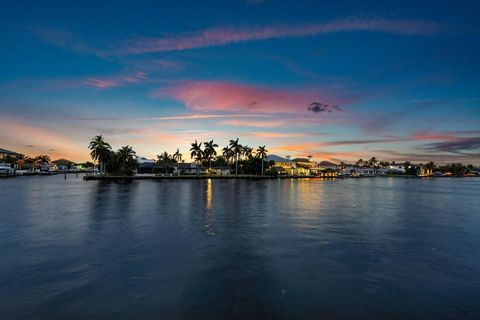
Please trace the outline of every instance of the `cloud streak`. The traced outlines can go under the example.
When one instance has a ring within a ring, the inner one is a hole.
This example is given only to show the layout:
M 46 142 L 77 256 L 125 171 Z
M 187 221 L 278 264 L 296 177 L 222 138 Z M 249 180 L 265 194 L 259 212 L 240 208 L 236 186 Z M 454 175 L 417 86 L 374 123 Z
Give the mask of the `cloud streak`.
M 480 150 L 480 137 L 475 137 L 471 138 L 458 138 L 454 140 L 440 142 L 430 143 L 425 145 L 422 149 L 431 150 L 429 151 L 438 152 L 463 153 L 474 150 Z
M 82 83 L 88 86 L 94 87 L 98 89 L 105 89 L 124 86 L 132 84 L 137 84 L 143 81 L 147 80 L 147 75 L 143 72 L 138 72 L 133 75 L 113 77 L 111 78 L 88 78 L 82 81 Z

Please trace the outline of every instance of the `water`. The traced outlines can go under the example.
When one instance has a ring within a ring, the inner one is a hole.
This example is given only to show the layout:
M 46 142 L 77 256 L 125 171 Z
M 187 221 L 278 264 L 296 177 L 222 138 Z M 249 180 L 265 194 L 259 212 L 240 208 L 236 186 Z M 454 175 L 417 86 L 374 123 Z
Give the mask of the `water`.
M 340 319 L 478 319 L 480 314 L 480 179 L 435 179 L 431 180 L 383 178 L 329 181 L 276 180 L 254 181 L 241 180 L 143 181 L 124 184 L 83 180 L 59 175 L 47 177 L 22 177 L 0 180 L 0 319 L 116 319 L 139 318 L 182 319 L 251 319 L 255 318 Z

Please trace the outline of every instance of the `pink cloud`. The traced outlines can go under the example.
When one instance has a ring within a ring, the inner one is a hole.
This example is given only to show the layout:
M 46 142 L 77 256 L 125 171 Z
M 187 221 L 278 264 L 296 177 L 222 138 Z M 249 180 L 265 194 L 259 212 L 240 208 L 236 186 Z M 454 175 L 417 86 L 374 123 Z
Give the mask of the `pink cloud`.
M 294 113 L 303 112 L 307 110 L 308 105 L 314 101 L 320 101 L 330 104 L 342 104 L 352 100 L 345 96 L 337 98 L 331 96 L 318 90 L 297 90 L 281 89 L 248 85 L 229 82 L 211 81 L 199 81 L 197 82 L 185 82 L 169 88 L 158 90 L 154 95 L 159 98 L 173 98 L 182 101 L 188 108 L 198 111 L 250 112 L 263 113 Z
M 222 121 L 221 124 L 229 126 L 247 127 L 268 128 L 282 127 L 285 123 L 284 121 L 278 120 L 257 121 L 253 120 L 225 120 L 227 121 Z
M 394 20 L 374 18 L 375 19 L 364 19 L 356 17 L 342 19 L 323 23 L 315 23 L 296 25 L 278 25 L 258 27 L 243 28 L 239 27 L 215 28 L 207 29 L 193 34 L 170 37 L 158 38 L 143 38 L 132 41 L 122 48 L 112 53 L 117 54 L 139 54 L 153 52 L 160 52 L 182 50 L 226 45 L 236 43 L 273 39 L 286 38 L 306 37 L 324 34 L 353 31 L 361 31 L 380 32 L 407 35 L 417 35 L 432 34 L 439 31 L 439 27 L 437 23 L 414 20 Z

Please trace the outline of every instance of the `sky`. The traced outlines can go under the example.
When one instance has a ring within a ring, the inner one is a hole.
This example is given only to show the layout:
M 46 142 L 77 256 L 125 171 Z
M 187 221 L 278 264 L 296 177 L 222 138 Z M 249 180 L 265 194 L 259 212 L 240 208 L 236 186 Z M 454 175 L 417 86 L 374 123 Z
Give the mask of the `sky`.
M 52 159 L 65 158 L 74 161 L 89 161 L 88 143 L 96 134 L 102 134 L 115 150 L 129 144 L 141 157 L 154 158 L 165 150 L 172 154 L 178 147 L 188 161 L 190 144 L 194 141 L 213 140 L 222 147 L 231 139 L 240 138 L 240 143 L 256 147 L 265 144 L 270 154 L 297 157 L 313 156 L 314 160 L 345 161 L 375 157 L 382 160 L 444 163 L 457 162 L 480 164 L 480 3 L 475 1 L 318 1 L 233 0 L 229 1 L 13 1 L 3 4 L 0 15 L 0 147 L 29 155 L 49 154 Z

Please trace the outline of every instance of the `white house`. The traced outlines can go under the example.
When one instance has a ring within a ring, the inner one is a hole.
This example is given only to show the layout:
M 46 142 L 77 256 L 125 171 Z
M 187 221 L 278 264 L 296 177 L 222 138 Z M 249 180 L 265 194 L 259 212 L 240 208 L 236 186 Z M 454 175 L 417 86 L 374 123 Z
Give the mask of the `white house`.
M 203 173 L 204 169 L 202 166 L 195 163 L 176 163 L 174 167 L 174 173 L 177 174 L 198 174 Z
M 213 170 L 216 175 L 220 175 L 224 176 L 232 174 L 231 173 L 230 168 L 227 166 L 216 166 L 218 167 L 213 167 L 211 170 L 212 172 Z
M 402 164 L 393 164 L 389 165 L 390 172 L 391 171 L 395 173 L 406 173 L 406 169 L 404 165 Z

